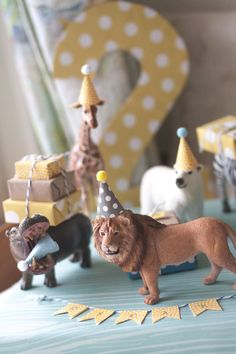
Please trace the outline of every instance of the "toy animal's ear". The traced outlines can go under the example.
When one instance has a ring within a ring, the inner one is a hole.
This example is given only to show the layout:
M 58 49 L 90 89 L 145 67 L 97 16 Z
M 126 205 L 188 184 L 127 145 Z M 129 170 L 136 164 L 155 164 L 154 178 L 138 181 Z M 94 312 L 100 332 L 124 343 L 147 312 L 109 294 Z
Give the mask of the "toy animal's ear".
M 203 169 L 203 165 L 202 164 L 198 164 L 197 169 L 198 171 L 202 171 Z
M 7 229 L 5 232 L 5 236 L 9 238 L 10 236 L 10 229 Z
M 131 221 L 128 217 L 121 214 L 121 215 L 118 216 L 118 219 L 121 224 L 127 227 L 130 225 Z

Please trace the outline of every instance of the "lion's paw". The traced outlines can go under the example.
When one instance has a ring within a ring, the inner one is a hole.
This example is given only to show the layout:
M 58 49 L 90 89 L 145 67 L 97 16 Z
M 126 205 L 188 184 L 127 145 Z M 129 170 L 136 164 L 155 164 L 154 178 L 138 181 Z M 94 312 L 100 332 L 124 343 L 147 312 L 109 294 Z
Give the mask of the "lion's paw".
M 157 303 L 159 301 L 159 297 L 157 296 L 149 295 L 145 297 L 144 302 L 145 303 L 149 305 L 153 305 Z
M 215 277 L 214 277 L 210 275 L 207 276 L 203 278 L 203 283 L 206 285 L 210 285 L 215 283 L 216 281 Z
M 149 292 L 148 288 L 144 287 L 141 287 L 141 289 L 140 287 L 138 291 L 140 295 L 145 295 L 149 294 Z

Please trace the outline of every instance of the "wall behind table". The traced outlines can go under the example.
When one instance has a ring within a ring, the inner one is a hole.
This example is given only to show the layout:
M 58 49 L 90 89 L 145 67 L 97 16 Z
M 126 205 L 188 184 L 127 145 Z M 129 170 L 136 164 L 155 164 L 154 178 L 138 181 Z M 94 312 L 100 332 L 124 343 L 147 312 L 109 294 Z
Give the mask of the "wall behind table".
M 31 153 L 39 153 L 38 149 L 34 140 L 29 117 L 22 92 L 21 86 L 15 64 L 14 59 L 13 43 L 8 34 L 6 28 L 1 11 L 0 12 L 0 172 L 0 202 L 8 197 L 7 186 L 6 181 L 14 175 L 14 162 L 21 158 L 25 155 Z M 0 221 L 2 218 L 1 202 L 0 205 Z
M 200 125 L 228 114 L 236 114 L 236 67 L 235 63 L 236 53 L 236 5 L 235 1 L 213 1 L 207 0 L 189 1 L 183 0 L 176 2 L 165 0 L 143 0 L 137 2 L 149 5 L 156 9 L 169 20 L 184 39 L 187 45 L 189 51 L 191 67 L 190 70 L 190 76 L 185 89 L 170 113 L 168 117 L 155 138 L 166 163 L 172 165 L 175 161 L 178 142 L 176 135 L 176 129 L 180 126 L 185 125 L 189 130 L 189 140 L 194 152 L 198 157 L 201 163 L 207 164 L 211 167 L 212 155 L 207 153 L 199 154 L 197 141 L 195 132 L 195 128 Z M 172 141 L 171 147 L 166 141 Z

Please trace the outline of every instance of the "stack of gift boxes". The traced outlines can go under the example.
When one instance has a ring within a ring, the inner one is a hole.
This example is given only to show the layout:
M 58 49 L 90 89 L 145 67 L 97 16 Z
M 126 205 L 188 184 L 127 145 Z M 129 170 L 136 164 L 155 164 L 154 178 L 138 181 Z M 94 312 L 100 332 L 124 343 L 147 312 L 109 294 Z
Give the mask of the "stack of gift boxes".
M 79 204 L 80 194 L 76 189 L 74 177 L 74 171 L 65 171 L 65 161 L 63 155 L 55 156 L 43 159 L 30 155 L 15 163 L 15 175 L 12 179 L 8 180 L 8 188 L 10 198 L 3 202 L 4 215 L 6 223 L 20 223 L 23 218 L 27 216 L 26 207 L 27 194 L 29 201 L 29 216 L 36 214 L 42 214 L 48 218 L 51 226 L 57 225 L 70 217 L 74 214 L 79 211 Z M 30 190 L 27 191 L 30 183 Z M 31 183 L 28 182 L 31 177 Z

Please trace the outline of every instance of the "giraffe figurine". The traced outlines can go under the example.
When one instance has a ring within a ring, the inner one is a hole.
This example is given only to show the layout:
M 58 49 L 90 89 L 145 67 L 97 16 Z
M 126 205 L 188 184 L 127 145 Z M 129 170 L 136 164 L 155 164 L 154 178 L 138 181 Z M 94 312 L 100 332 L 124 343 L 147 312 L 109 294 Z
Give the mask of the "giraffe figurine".
M 99 170 L 104 169 L 104 162 L 98 147 L 91 139 L 91 129 L 95 129 L 98 125 L 97 118 L 97 106 L 104 104 L 104 101 L 100 100 L 97 95 L 90 77 L 91 70 L 88 65 L 84 65 L 81 69 L 81 71 L 84 76 L 78 101 L 70 106 L 77 109 L 82 107 L 82 122 L 76 142 L 70 153 L 70 166 L 75 172 L 76 185 L 81 190 L 81 201 L 83 212 L 88 215 L 89 213 L 89 187 L 90 187 L 94 195 L 98 196 L 98 183 L 96 179 L 96 174 Z

